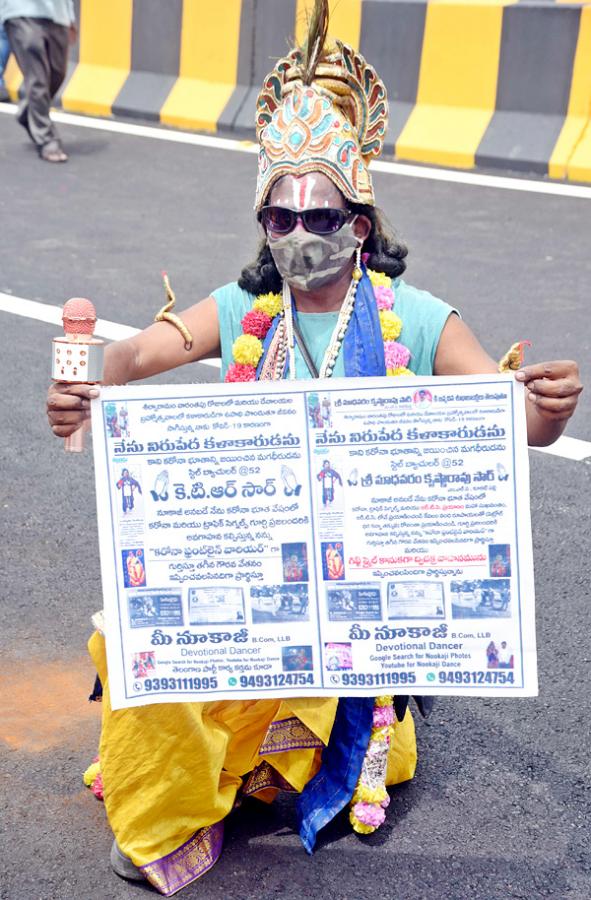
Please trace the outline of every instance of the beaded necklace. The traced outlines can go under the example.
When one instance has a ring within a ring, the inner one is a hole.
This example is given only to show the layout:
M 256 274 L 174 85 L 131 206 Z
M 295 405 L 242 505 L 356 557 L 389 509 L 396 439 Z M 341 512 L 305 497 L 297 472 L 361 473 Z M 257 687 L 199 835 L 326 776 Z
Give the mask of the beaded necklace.
M 263 342 L 276 319 L 277 354 L 274 360 L 272 378 L 282 378 L 287 355 L 289 379 L 295 379 L 295 338 L 293 324 L 293 309 L 289 287 L 284 283 L 282 294 L 263 294 L 256 297 L 252 309 L 240 320 L 244 332 L 233 342 L 233 359 L 225 378 L 225 382 L 250 381 L 256 380 L 257 367 L 263 355 Z M 393 310 L 395 298 L 391 277 L 368 268 L 367 272 L 372 284 L 377 305 L 384 348 L 387 376 L 409 376 L 415 374 L 407 368 L 410 359 L 410 350 L 398 340 L 403 328 L 402 320 Z M 359 276 L 355 272 L 351 284 L 341 308 L 336 325 L 326 350 L 319 372 L 319 377 L 331 377 L 353 310 Z

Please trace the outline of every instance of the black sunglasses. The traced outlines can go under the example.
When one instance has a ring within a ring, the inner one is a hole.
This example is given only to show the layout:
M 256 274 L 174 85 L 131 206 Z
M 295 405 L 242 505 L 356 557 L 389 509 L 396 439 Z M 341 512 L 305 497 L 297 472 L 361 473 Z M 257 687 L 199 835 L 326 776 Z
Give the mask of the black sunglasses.
M 342 228 L 352 214 L 351 210 L 344 208 L 316 208 L 298 211 L 278 206 L 266 206 L 261 211 L 261 222 L 266 231 L 270 231 L 276 234 L 284 235 L 288 234 L 295 228 L 297 221 L 301 221 L 306 231 L 318 235 L 326 235 L 334 233 Z

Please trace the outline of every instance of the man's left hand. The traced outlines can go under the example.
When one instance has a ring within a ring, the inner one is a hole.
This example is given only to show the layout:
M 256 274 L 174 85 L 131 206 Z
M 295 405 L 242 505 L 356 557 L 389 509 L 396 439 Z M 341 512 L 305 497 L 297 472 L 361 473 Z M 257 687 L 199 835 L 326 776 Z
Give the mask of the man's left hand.
M 568 360 L 560 360 L 540 363 L 526 366 L 518 370 L 515 375 L 516 379 L 524 383 L 528 400 L 536 405 L 536 410 L 541 417 L 553 422 L 567 421 L 573 414 L 583 387 L 579 377 L 579 370 L 576 362 Z

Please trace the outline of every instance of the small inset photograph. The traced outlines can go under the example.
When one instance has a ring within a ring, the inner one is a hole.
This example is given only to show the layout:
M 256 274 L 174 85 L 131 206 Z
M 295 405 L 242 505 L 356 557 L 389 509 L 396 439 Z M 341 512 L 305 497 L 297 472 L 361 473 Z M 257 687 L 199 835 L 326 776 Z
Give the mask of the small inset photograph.
M 254 586 L 250 588 L 250 596 L 253 625 L 286 622 L 309 621 L 309 605 L 308 584 L 286 584 L 263 586 Z
M 324 395 L 313 392 L 308 395 L 308 414 L 310 427 L 327 429 L 332 427 L 332 407 L 330 395 Z
M 452 609 L 452 615 L 453 619 L 468 618 L 506 618 L 511 616 L 511 588 L 510 579 L 493 578 L 481 580 L 451 581 L 450 590 Z
M 128 594 L 128 608 L 129 624 L 131 628 L 138 628 L 154 626 L 183 626 L 182 593 L 178 591 L 164 589 L 133 592 Z
M 120 474 L 115 483 L 119 495 L 120 503 L 120 519 L 136 516 L 140 517 L 143 516 L 143 506 L 142 487 L 135 472 L 126 467 L 121 467 Z
M 330 459 L 325 458 L 322 463 L 320 470 L 316 474 L 316 478 L 320 485 L 320 505 L 322 510 L 342 509 L 342 493 L 343 481 L 341 472 L 332 464 Z
M 418 389 L 413 395 L 413 402 L 417 407 L 426 406 L 430 405 L 433 401 L 433 396 L 431 392 L 427 389 Z
M 495 545 L 488 546 L 489 562 L 489 573 L 492 578 L 509 578 L 511 575 L 511 566 L 510 545 L 506 544 Z
M 129 423 L 129 417 L 127 404 L 123 403 L 118 404 L 110 402 L 105 405 L 104 409 L 105 421 L 108 434 L 110 438 L 130 438 Z
M 344 547 L 342 541 L 327 541 L 321 543 L 322 572 L 324 581 L 341 581 L 345 579 Z
M 420 618 L 441 619 L 445 618 L 444 591 L 443 582 L 401 581 L 387 583 L 387 611 L 388 619 Z
M 282 668 L 284 672 L 309 671 L 313 671 L 313 654 L 312 647 L 307 645 L 301 645 L 297 646 L 282 647 Z
M 505 669 L 514 669 L 514 653 L 509 643 L 505 640 L 497 641 L 491 640 L 486 647 L 487 668 L 492 669 L 504 668 Z
M 308 582 L 309 578 L 308 571 L 307 544 L 303 542 L 285 543 L 281 545 L 283 573 L 283 578 L 285 582 Z
M 205 587 L 189 588 L 188 594 L 189 620 L 189 625 L 218 625 L 223 624 L 230 625 L 243 624 L 245 620 L 244 596 L 242 587 Z
M 352 621 L 367 620 L 380 621 L 382 617 L 381 612 L 381 590 L 379 584 L 363 584 L 341 583 L 337 586 L 327 586 L 326 591 L 328 617 L 330 621 Z
M 352 645 L 349 643 L 327 642 L 324 646 L 325 653 L 326 669 L 330 671 L 343 671 L 352 670 L 353 666 L 352 655 Z
M 156 655 L 155 651 L 148 651 L 132 654 L 131 669 L 134 678 L 144 678 L 148 677 L 154 673 L 156 668 Z
M 146 572 L 144 552 L 143 548 L 134 548 L 121 550 L 124 584 L 125 588 L 136 588 L 146 586 Z

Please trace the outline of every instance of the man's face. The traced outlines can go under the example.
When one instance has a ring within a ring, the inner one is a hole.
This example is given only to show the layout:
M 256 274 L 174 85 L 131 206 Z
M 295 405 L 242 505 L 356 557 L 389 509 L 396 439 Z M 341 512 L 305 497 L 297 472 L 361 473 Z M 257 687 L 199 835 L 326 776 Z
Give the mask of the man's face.
M 293 287 L 305 291 L 314 291 L 339 281 L 351 266 L 355 250 L 360 247 L 371 229 L 371 221 L 363 216 L 352 216 L 347 212 L 338 224 L 337 230 L 324 233 L 305 229 L 302 219 L 296 219 L 293 228 L 287 232 L 272 231 L 272 222 L 267 224 L 267 240 L 276 265 L 283 278 Z M 265 205 L 291 210 L 297 213 L 327 209 L 347 210 L 345 199 L 329 178 L 321 173 L 312 173 L 297 177 L 289 174 L 278 180 L 271 190 Z M 310 229 L 315 227 L 309 222 Z

